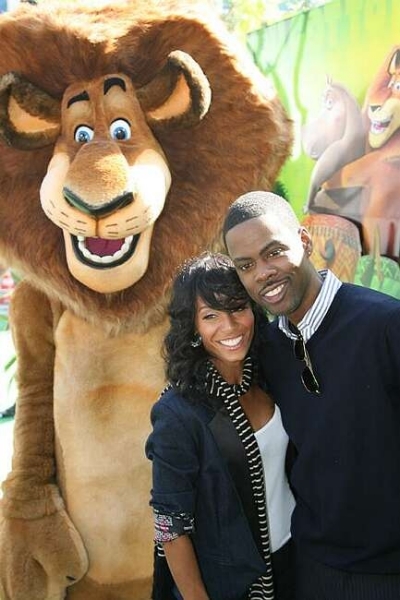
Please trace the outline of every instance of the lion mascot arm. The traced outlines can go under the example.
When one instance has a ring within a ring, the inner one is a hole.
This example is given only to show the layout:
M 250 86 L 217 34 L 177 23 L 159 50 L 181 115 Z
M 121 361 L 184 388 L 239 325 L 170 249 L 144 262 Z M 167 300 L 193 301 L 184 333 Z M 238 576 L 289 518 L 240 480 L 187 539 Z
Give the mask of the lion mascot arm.
M 27 283 L 22 281 L 13 294 L 10 314 L 13 336 L 18 358 L 18 398 L 14 440 L 13 470 L 3 484 L 4 497 L 2 506 L 3 514 L 1 556 L 4 578 L 1 599 L 30 600 L 64 597 L 60 593 L 68 585 L 81 578 L 87 568 L 87 557 L 80 536 L 66 513 L 55 476 L 53 409 L 53 369 L 54 365 L 53 316 L 50 304 L 46 296 Z

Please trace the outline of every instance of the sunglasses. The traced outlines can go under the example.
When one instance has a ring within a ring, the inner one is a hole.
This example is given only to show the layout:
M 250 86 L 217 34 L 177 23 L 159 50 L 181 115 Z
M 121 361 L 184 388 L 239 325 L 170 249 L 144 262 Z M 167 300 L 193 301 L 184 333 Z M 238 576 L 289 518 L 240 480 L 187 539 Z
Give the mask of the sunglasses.
M 320 394 L 320 387 L 313 370 L 310 358 L 306 348 L 304 340 L 300 332 L 297 330 L 297 338 L 294 342 L 293 346 L 295 358 L 299 360 L 304 361 L 306 365 L 302 373 L 301 378 L 304 387 L 307 391 L 311 393 Z

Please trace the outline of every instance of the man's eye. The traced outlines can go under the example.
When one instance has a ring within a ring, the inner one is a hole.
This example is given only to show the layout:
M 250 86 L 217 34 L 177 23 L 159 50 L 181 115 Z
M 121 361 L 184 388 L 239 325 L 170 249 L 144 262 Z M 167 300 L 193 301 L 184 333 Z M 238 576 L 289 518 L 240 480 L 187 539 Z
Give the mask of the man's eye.
M 239 265 L 238 269 L 241 271 L 246 271 L 250 269 L 253 263 L 247 263 L 245 264 Z
M 269 258 L 270 257 L 274 257 L 279 256 L 284 252 L 282 248 L 276 248 L 272 250 L 268 253 Z

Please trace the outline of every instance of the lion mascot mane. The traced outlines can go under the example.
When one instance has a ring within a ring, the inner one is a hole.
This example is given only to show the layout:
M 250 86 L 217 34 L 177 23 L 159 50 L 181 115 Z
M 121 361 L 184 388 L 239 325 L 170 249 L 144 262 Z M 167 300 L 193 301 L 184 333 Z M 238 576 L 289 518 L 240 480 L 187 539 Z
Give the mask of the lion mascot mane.
M 24 277 L 13 294 L 10 317 L 18 361 L 18 389 L 12 470 L 3 484 L 2 515 L 0 525 L 0 596 L 2 600 L 142 600 L 150 598 L 153 560 L 150 467 L 144 456 L 144 444 L 150 429 L 149 410 L 164 385 L 164 367 L 160 351 L 167 324 L 168 291 L 177 265 L 206 248 L 219 248 L 221 221 L 230 202 L 248 189 L 270 189 L 291 147 L 291 124 L 281 106 L 250 61 L 241 56 L 217 20 L 202 7 L 153 0 L 99 1 L 45 0 L 36 4 L 26 3 L 0 17 L 0 256 Z

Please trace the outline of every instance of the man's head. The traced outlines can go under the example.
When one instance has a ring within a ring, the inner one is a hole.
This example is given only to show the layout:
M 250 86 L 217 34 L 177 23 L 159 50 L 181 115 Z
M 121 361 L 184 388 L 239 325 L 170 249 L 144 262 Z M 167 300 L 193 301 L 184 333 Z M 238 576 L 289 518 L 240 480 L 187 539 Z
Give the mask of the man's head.
M 321 278 L 309 260 L 312 249 L 311 237 L 307 230 L 301 226 L 293 210 L 287 201 L 281 197 L 270 192 L 254 191 L 241 196 L 231 205 L 226 216 L 223 228 L 223 232 L 227 250 L 233 261 L 243 284 L 254 301 L 275 315 L 286 315 L 294 323 L 298 323 L 313 303 L 321 287 Z

